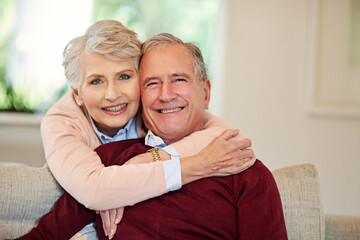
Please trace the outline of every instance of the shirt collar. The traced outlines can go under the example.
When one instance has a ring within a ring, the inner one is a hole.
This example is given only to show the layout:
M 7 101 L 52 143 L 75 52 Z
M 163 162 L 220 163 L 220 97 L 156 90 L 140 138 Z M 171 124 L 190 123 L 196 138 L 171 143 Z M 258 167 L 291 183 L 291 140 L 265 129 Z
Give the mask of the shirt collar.
M 90 117 L 91 122 L 94 130 L 97 135 L 102 143 L 103 144 L 111 142 L 123 140 L 130 139 L 138 138 L 136 122 L 136 116 L 134 116 L 134 117 L 130 119 L 128 123 L 126 124 L 124 128 L 120 129 L 113 137 L 108 136 L 103 133 L 99 131 L 94 122 L 92 118 Z
M 148 129 L 147 135 L 145 137 L 145 144 L 149 146 L 155 147 L 160 149 L 166 146 L 167 146 L 161 138 L 155 135 L 149 130 Z

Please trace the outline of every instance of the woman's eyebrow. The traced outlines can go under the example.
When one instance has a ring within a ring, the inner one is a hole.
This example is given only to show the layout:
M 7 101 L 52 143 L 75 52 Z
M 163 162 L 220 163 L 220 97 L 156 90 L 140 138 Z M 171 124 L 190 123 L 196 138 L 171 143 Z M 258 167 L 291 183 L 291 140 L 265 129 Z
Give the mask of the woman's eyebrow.
M 98 78 L 104 76 L 102 74 L 92 73 L 88 75 L 87 75 L 85 79 Z
M 136 72 L 134 69 L 123 69 L 125 70 L 121 70 L 117 72 L 117 74 L 131 72 L 131 73 Z
M 135 70 L 131 69 L 125 69 L 118 71 L 114 74 L 117 75 L 125 73 L 132 73 L 136 72 Z M 86 79 L 92 78 L 94 77 L 99 78 L 97 77 L 102 77 L 105 75 L 101 74 L 95 72 L 93 73 L 92 73 L 86 76 Z

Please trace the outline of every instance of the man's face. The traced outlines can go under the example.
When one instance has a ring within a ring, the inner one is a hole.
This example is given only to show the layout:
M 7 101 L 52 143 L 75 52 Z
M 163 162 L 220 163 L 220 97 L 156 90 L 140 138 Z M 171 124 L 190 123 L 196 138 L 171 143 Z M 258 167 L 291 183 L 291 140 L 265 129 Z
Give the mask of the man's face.
M 183 46 L 179 44 L 166 44 L 156 46 L 144 55 L 140 64 L 140 83 L 141 97 L 143 108 L 143 119 L 146 127 L 151 130 L 154 134 L 160 137 L 168 144 L 179 140 L 195 131 L 203 129 L 204 125 L 204 115 L 209 103 L 210 97 L 210 83 L 207 79 L 203 84 L 199 83 L 198 78 L 195 74 L 193 64 L 193 57 L 189 51 Z

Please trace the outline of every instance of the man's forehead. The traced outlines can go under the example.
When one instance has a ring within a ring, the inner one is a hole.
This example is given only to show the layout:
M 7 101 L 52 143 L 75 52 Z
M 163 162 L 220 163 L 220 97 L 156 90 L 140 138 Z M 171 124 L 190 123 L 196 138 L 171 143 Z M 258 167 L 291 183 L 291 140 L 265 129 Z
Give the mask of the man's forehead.
M 190 51 L 187 47 L 181 44 L 177 43 L 162 43 L 154 46 L 150 49 L 143 55 L 142 60 L 147 59 L 151 56 L 152 57 L 156 57 L 158 61 L 162 59 L 169 58 L 173 57 L 175 55 L 179 58 L 181 58 L 187 61 L 191 61 L 193 60 L 193 56 Z
M 152 47 L 143 57 L 140 64 L 140 73 L 145 77 L 155 77 L 158 75 L 168 76 L 185 75 L 189 76 L 194 75 L 193 56 L 186 47 L 180 44 L 162 44 L 157 46 Z M 146 76 L 143 75 L 146 74 Z

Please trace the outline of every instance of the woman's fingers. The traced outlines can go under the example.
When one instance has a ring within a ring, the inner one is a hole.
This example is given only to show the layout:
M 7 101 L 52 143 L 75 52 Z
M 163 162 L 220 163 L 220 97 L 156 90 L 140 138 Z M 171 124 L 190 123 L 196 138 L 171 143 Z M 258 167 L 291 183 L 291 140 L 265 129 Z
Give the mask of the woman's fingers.
M 121 220 L 123 215 L 124 208 L 119 208 L 117 209 L 113 209 L 104 211 L 100 211 L 100 215 L 102 220 L 103 228 L 106 236 L 108 236 L 111 240 L 114 236 L 117 228 L 117 224 L 120 223 Z
M 226 176 L 236 174 L 241 172 L 252 166 L 255 162 L 256 159 L 254 155 L 254 151 L 250 148 L 252 144 L 250 139 L 235 140 L 234 138 L 239 134 L 239 130 L 226 130 L 217 137 L 212 140 L 208 145 L 197 154 L 192 156 L 183 158 L 181 159 L 182 177 L 182 183 L 185 184 L 202 178 L 218 176 Z
M 102 220 L 103 229 L 104 229 L 105 236 L 108 236 L 110 232 L 110 222 L 109 211 L 105 210 L 107 211 L 100 211 L 100 215 Z
M 222 134 L 215 138 L 201 153 L 203 154 L 203 158 L 208 160 L 202 162 L 206 162 L 205 166 L 210 170 L 210 176 L 225 176 L 229 175 L 236 174 L 245 170 L 253 165 L 255 161 L 254 151 L 250 148 L 252 144 L 250 140 L 246 138 L 241 140 L 229 140 L 238 134 L 240 132 L 237 130 L 225 130 Z
M 110 222 L 110 224 L 109 229 L 110 227 L 109 239 L 112 239 L 116 231 L 117 226 L 115 222 L 116 220 L 116 215 L 117 209 L 111 209 L 113 210 L 109 210 Z
M 115 224 L 119 224 L 122 218 L 124 210 L 124 208 L 118 208 L 117 211 L 115 220 Z
M 223 140 L 227 141 L 232 138 L 237 136 L 239 134 L 239 130 L 237 129 L 228 129 L 226 130 L 212 141 L 216 141 Z

